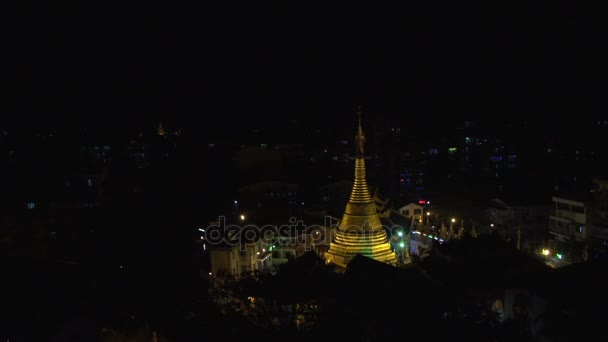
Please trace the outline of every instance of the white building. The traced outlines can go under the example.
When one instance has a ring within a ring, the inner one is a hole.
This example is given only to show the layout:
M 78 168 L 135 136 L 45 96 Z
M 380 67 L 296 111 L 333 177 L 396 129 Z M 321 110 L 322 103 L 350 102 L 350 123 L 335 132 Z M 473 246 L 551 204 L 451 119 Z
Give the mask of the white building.
M 261 240 L 254 242 L 245 242 L 233 244 L 225 243 L 211 246 L 209 249 L 211 271 L 211 275 L 217 275 L 227 271 L 235 276 L 239 276 L 243 273 L 266 269 L 272 265 L 272 254 L 267 245 Z
M 418 220 L 422 220 L 423 211 L 424 207 L 421 205 L 414 203 L 409 203 L 398 210 L 400 214 L 408 218 L 409 219 Z
M 572 235 L 579 243 L 587 240 L 589 236 L 589 229 L 587 229 L 587 214 L 588 210 L 587 205 L 585 202 L 558 197 L 552 197 L 552 207 L 550 217 L 550 223 L 549 232 L 556 238 L 554 239 L 560 242 L 567 242 Z

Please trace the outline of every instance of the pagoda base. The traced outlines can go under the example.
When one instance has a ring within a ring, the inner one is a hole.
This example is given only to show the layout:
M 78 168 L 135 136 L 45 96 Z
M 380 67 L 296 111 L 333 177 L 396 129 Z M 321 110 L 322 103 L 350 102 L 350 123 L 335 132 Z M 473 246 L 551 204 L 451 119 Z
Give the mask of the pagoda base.
M 357 255 L 362 255 L 378 261 L 393 265 L 397 265 L 397 258 L 391 247 L 384 230 L 368 231 L 353 231 L 345 232 L 339 229 L 336 232 L 335 239 L 331 243 L 329 249 L 325 254 L 326 263 L 331 263 L 345 269 L 348 263 Z

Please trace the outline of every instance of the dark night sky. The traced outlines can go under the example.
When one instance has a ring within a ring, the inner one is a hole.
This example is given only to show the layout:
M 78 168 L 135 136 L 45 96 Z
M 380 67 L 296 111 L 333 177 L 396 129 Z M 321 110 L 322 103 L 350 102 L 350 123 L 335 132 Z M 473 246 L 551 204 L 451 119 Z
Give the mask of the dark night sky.
M 596 115 L 605 111 L 605 101 L 600 99 L 600 90 L 606 79 L 606 57 L 601 51 L 600 13 L 592 7 L 549 1 L 517 4 L 512 2 L 425 2 L 398 6 L 380 1 L 366 3 L 352 2 L 330 6 L 324 1 L 309 1 L 304 3 L 223 1 L 214 4 L 190 1 L 130 3 L 117 6 L 107 1 L 59 2 L 44 6 L 32 2 L 4 12 L 8 37 L 5 43 L 2 109 L 3 115 L 10 118 L 40 118 L 60 124 L 129 125 L 149 118 L 155 122 L 159 117 L 199 124 L 208 113 L 227 122 L 261 120 L 262 125 L 268 124 L 278 115 L 315 121 L 333 116 L 342 121 L 361 102 L 374 115 L 430 119 L 447 116 L 458 119 L 505 115 L 519 117 L 530 115 L 542 120 L 560 113 Z

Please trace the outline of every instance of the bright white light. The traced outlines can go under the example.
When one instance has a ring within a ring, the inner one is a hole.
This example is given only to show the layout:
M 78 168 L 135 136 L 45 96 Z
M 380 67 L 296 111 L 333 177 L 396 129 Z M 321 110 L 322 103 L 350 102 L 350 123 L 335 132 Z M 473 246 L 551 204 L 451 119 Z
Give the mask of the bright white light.
M 402 237 L 403 236 L 403 232 L 402 231 L 398 231 L 397 233 L 399 237 Z
M 245 220 L 245 216 L 244 215 L 240 215 L 240 219 L 243 220 Z
M 492 227 L 494 227 L 494 224 L 492 223 L 489 225 Z
M 205 230 L 201 228 L 199 228 L 199 231 L 204 232 L 205 232 Z
M 236 201 L 235 199 L 234 204 L 238 204 L 237 199 Z
M 452 218 L 451 221 L 453 223 L 456 221 L 455 218 Z

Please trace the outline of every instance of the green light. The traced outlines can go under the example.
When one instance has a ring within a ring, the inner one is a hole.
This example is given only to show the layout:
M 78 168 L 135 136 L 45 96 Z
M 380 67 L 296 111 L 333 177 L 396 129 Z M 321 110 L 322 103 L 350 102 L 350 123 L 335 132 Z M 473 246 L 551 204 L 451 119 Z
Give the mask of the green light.
M 558 253 L 556 255 L 558 259 L 562 259 L 563 258 L 562 254 Z
M 433 238 L 433 235 L 428 235 L 429 238 Z
M 404 242 L 400 242 L 400 244 L 399 244 L 401 248 L 404 248 L 405 247 L 405 243 Z
M 273 246 L 270 246 L 268 250 L 271 251 L 273 250 Z

